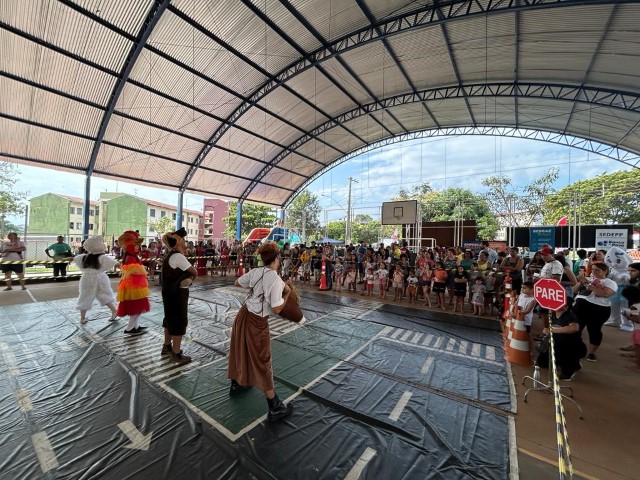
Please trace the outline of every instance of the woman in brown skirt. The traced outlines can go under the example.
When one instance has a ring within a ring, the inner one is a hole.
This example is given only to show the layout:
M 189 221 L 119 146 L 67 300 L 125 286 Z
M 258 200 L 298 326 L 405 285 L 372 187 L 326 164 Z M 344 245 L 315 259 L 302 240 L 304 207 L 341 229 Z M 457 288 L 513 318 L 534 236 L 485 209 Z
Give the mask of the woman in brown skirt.
M 280 250 L 275 242 L 268 242 L 261 245 L 257 252 L 265 267 L 254 268 L 236 280 L 234 285 L 250 289 L 247 300 L 236 316 L 232 330 L 228 366 L 228 377 L 231 381 L 230 395 L 238 395 L 252 386 L 264 391 L 268 404 L 268 421 L 275 421 L 288 416 L 292 411 L 293 405 L 282 402 L 275 393 L 272 366 L 271 344 L 268 320 L 270 313 L 279 314 L 287 301 L 291 290 L 277 274 L 280 263 Z

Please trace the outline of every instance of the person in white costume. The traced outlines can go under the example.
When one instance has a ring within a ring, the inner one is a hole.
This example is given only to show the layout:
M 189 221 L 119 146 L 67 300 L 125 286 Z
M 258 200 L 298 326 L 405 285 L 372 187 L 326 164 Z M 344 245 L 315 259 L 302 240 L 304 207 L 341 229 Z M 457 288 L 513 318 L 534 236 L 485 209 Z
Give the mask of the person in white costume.
M 88 238 L 84 243 L 83 246 L 88 253 L 76 256 L 73 261 L 83 273 L 79 283 L 79 295 L 76 309 L 80 310 L 80 322 L 83 324 L 87 322 L 86 314 L 91 308 L 96 299 L 100 304 L 108 306 L 112 313 L 109 321 L 113 321 L 117 318 L 116 299 L 106 272 L 111 270 L 118 264 L 116 260 L 109 256 L 105 255 L 106 251 L 106 247 L 102 236 L 96 236 Z

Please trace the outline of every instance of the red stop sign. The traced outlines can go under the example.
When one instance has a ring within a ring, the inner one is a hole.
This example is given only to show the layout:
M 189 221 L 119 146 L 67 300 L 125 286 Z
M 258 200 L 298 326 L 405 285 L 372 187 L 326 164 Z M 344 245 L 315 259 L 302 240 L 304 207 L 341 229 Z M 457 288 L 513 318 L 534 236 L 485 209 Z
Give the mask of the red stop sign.
M 554 311 L 558 310 L 566 304 L 566 292 L 563 286 L 556 279 L 547 279 L 543 278 L 534 284 L 533 295 L 536 300 L 542 308 Z

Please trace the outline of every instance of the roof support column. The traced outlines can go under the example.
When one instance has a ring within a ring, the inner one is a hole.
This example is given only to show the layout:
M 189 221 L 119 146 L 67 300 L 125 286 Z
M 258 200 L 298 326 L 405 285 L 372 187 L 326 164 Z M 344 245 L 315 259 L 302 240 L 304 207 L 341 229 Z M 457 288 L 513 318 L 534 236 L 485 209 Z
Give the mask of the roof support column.
M 90 210 L 91 182 L 91 175 L 87 174 L 85 178 L 85 188 L 83 208 L 83 240 L 87 239 L 89 235 Z
M 236 240 L 240 241 L 242 238 L 242 202 L 238 202 L 237 204 L 236 202 Z
M 183 211 L 184 195 L 184 191 L 180 189 L 178 197 L 177 213 L 176 218 L 176 230 L 180 229 L 182 227 Z

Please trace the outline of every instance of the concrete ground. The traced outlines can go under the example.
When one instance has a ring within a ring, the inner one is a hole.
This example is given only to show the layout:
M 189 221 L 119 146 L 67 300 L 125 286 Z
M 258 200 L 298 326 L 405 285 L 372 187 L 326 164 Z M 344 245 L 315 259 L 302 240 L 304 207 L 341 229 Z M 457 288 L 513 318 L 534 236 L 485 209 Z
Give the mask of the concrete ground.
M 576 478 L 618 480 L 640 478 L 637 459 L 637 446 L 640 440 L 637 425 L 640 425 L 640 410 L 635 403 L 640 396 L 640 375 L 626 368 L 632 362 L 620 355 L 619 347 L 630 344 L 630 334 L 611 327 L 604 327 L 604 342 L 598 353 L 598 363 L 583 361 L 583 369 L 569 385 L 573 388 L 574 399 L 583 407 L 584 419 L 580 419 L 578 410 L 572 403 L 565 401 L 564 406 L 571 450 L 571 457 Z M 512 370 L 518 407 L 515 417 L 520 475 L 523 480 L 546 478 L 558 478 L 555 415 L 553 396 L 545 392 L 536 391 L 529 394 L 527 403 L 523 401 L 524 392 L 531 385 L 522 386 L 522 378 L 532 373 L 533 369 L 513 365 Z M 77 280 L 61 283 L 46 282 L 29 284 L 26 291 L 15 289 L 9 292 L 0 291 L 0 307 L 69 298 L 77 296 Z M 358 294 L 348 293 L 343 290 L 339 295 L 363 298 Z M 541 321 L 537 319 L 533 330 L 541 328 Z M 418 305 L 409 306 L 405 300 L 404 305 L 408 308 L 425 308 Z M 542 369 L 542 379 L 547 379 L 547 371 Z M 112 282 L 115 288 L 119 279 L 114 278 Z M 393 303 L 388 296 L 384 303 Z M 370 300 L 379 301 L 374 295 Z M 158 289 L 157 285 L 152 285 L 151 289 Z M 333 291 L 325 295 L 336 295 Z M 229 277 L 230 284 L 235 277 Z

